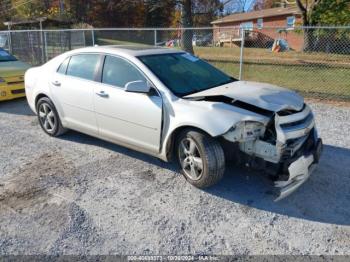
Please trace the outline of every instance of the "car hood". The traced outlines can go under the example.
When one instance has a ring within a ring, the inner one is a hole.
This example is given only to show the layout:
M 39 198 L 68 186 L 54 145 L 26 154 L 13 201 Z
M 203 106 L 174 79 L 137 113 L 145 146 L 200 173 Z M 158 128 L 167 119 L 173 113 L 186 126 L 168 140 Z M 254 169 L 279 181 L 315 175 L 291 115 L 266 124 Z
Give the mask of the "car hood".
M 13 76 L 24 75 L 25 71 L 30 68 L 30 65 L 27 64 L 20 61 L 10 61 L 8 62 L 0 62 L 0 77 L 9 77 Z
M 237 81 L 231 83 L 220 86 L 186 96 L 184 98 L 197 98 L 204 97 L 222 96 L 230 98 L 246 103 L 250 104 L 263 109 L 276 112 L 287 109 L 292 110 L 301 110 L 304 104 L 304 99 L 299 95 L 296 92 L 270 84 L 246 81 Z

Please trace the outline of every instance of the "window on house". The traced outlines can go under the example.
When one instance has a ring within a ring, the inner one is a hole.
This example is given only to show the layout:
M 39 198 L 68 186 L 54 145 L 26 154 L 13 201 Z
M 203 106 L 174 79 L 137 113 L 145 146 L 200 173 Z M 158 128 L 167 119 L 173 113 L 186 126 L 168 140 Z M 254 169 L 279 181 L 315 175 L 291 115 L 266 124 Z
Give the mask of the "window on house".
M 247 22 L 241 23 L 240 27 L 241 25 L 241 29 L 242 28 L 246 30 L 253 30 L 253 26 L 254 26 L 252 21 Z
M 263 27 L 263 18 L 259 18 L 258 20 L 257 18 L 257 27 L 258 29 L 262 29 Z
M 288 17 L 287 18 L 287 29 L 290 28 L 294 28 L 295 22 L 295 16 L 290 16 Z

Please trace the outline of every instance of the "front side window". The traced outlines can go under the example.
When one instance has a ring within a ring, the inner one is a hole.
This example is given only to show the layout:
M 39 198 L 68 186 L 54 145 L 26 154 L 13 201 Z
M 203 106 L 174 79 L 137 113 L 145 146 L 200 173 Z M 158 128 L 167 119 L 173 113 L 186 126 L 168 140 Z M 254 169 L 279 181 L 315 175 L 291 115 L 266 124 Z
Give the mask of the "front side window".
M 141 80 L 146 81 L 145 77 L 141 73 L 138 69 L 135 68 L 132 64 L 125 60 L 121 58 L 110 56 L 106 56 L 104 65 L 103 70 L 102 79 L 102 83 L 103 83 L 119 87 L 124 87 L 129 82 Z
M 287 17 L 287 28 L 294 28 L 295 22 L 295 16 L 291 16 Z
M 75 55 L 71 57 L 67 70 L 67 75 L 73 76 L 89 80 L 94 80 L 95 72 L 98 63 L 100 58 L 100 56 L 96 54 L 78 54 L 80 55 Z
M 6 51 L 0 48 L 0 62 L 4 62 L 17 61 L 17 59 Z
M 149 55 L 138 57 L 175 95 L 182 97 L 191 94 L 236 81 L 237 80 L 227 75 L 218 69 L 198 58 L 187 53 L 173 53 L 169 54 Z

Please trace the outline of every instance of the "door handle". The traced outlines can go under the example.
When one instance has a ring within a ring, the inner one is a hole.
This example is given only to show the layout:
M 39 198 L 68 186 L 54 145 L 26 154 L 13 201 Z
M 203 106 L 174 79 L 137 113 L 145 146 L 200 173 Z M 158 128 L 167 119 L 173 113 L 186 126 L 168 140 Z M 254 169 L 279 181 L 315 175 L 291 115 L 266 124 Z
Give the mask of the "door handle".
M 109 96 L 108 94 L 103 91 L 99 91 L 101 92 L 97 92 L 96 94 L 101 97 L 106 98 L 110 97 Z
M 60 82 L 56 80 L 57 81 L 53 81 L 52 84 L 56 86 L 60 86 L 62 84 Z

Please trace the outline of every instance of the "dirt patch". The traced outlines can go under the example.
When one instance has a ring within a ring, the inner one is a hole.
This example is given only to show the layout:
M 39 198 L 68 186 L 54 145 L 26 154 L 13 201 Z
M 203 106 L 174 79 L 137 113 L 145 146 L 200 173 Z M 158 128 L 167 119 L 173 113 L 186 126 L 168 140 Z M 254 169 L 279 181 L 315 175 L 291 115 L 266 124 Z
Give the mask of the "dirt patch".
M 51 198 L 57 194 L 53 193 L 63 187 L 70 187 L 74 181 L 71 176 L 75 173 L 75 169 L 72 163 L 66 161 L 63 156 L 55 152 L 50 154 L 43 154 L 33 161 L 25 164 L 17 170 L 12 173 L 6 181 L 2 182 L 0 189 L 0 203 L 16 211 L 20 211 L 24 208 L 40 204 L 48 203 L 50 198 Z

